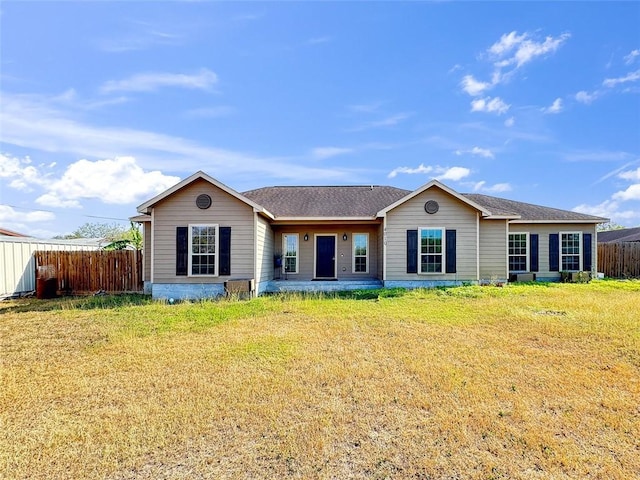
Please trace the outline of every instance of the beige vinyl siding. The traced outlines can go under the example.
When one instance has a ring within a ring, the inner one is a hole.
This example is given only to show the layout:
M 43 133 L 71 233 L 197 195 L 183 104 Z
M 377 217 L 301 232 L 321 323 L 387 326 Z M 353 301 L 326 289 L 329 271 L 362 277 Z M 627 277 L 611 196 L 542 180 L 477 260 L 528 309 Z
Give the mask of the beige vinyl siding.
M 272 280 L 274 273 L 274 263 L 273 259 L 274 251 L 274 237 L 272 229 L 269 223 L 263 218 L 256 214 L 257 218 L 256 223 L 257 227 L 256 232 L 257 238 L 256 253 L 257 257 L 256 268 L 256 281 L 261 282 Z
M 509 225 L 509 233 L 522 233 L 539 234 L 539 271 L 535 272 L 538 277 L 547 278 L 559 278 L 559 272 L 551 272 L 549 269 L 549 234 L 554 234 L 562 232 L 579 232 L 592 234 L 592 268 L 594 272 L 597 267 L 597 249 L 596 224 L 527 224 L 513 223 Z M 583 254 L 581 244 L 581 255 Z
M 437 187 L 432 187 L 388 212 L 387 216 L 386 249 L 387 272 L 386 280 L 402 280 L 406 281 L 427 280 L 477 280 L 477 211 L 471 207 Z M 432 228 L 455 229 L 456 233 L 457 260 L 456 264 L 457 274 L 406 274 L 407 259 L 406 244 L 406 231 L 421 228 Z M 425 212 L 424 205 L 427 200 L 436 200 L 439 204 L 439 209 L 437 213 L 431 215 Z
M 295 274 L 282 272 L 282 277 L 303 281 L 311 280 L 315 277 L 314 264 L 314 257 L 315 253 L 314 244 L 315 235 L 336 235 L 336 246 L 337 278 L 341 280 L 353 280 L 369 278 L 380 278 L 382 274 L 378 272 L 379 261 L 378 256 L 379 245 L 382 241 L 378 234 L 380 228 L 378 224 L 362 224 L 364 225 L 328 226 L 317 225 L 307 226 L 280 226 L 276 228 L 275 243 L 275 251 L 281 254 L 283 248 L 282 239 L 283 233 L 297 233 L 299 237 L 299 272 Z M 369 233 L 368 253 L 369 269 L 368 273 L 353 273 L 353 233 Z M 343 240 L 343 233 L 347 234 L 347 241 Z M 306 233 L 309 237 L 308 241 L 303 241 Z
M 154 260 L 154 283 L 221 283 L 231 278 L 254 278 L 254 215 L 253 208 L 213 185 L 203 180 L 196 180 L 154 206 Z M 175 275 L 176 261 L 176 227 L 190 224 L 217 224 L 221 227 L 231 227 L 231 275 L 220 277 L 199 277 L 179 276 Z M 203 210 L 196 206 L 196 197 L 201 194 L 209 194 L 213 200 L 210 208 Z
M 480 279 L 485 280 L 490 280 L 494 277 L 504 280 L 508 278 L 508 265 L 507 254 L 508 228 L 506 220 L 486 220 L 480 219 Z
M 151 280 L 151 261 L 152 257 L 151 252 L 152 239 L 151 230 L 151 222 L 145 222 L 142 224 L 143 234 L 143 281 L 147 282 Z

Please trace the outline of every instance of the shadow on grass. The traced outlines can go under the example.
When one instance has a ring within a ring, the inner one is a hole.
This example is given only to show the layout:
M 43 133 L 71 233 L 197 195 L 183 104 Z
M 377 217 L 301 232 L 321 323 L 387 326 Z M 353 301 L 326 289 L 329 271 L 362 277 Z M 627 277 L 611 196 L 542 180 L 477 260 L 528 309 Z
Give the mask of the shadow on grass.
M 0 302 L 0 314 L 34 312 L 42 312 L 62 310 L 72 310 L 76 309 L 80 310 L 107 309 L 146 305 L 152 303 L 151 296 L 140 294 L 118 294 L 116 295 L 74 296 L 47 299 L 25 298 Z

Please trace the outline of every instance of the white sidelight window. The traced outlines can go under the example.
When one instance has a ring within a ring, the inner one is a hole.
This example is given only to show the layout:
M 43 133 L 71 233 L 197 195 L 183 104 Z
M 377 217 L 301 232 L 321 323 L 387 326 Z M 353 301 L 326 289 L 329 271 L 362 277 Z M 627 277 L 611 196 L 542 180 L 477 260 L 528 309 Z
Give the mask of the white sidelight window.
M 369 269 L 368 255 L 369 247 L 369 234 L 365 233 L 355 233 L 353 236 L 353 273 L 368 273 Z
M 298 273 L 299 265 L 299 234 L 283 234 L 283 264 L 284 272 L 289 273 Z

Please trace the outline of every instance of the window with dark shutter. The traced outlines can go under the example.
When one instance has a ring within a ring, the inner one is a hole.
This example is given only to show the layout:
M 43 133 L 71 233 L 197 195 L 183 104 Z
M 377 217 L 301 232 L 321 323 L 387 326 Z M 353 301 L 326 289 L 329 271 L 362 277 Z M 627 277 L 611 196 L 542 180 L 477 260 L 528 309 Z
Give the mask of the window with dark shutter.
M 549 234 L 549 271 L 559 271 L 559 234 Z
M 588 233 L 583 233 L 583 271 L 591 271 L 592 267 L 592 234 Z
M 176 227 L 176 275 L 187 275 L 188 271 L 188 227 Z
M 529 234 L 530 248 L 530 272 L 539 272 L 539 234 Z
M 407 242 L 407 258 L 406 263 L 407 269 L 407 273 L 417 273 L 418 269 L 417 263 L 418 255 L 418 230 L 406 230 Z
M 219 275 L 231 275 L 231 227 L 219 227 Z
M 446 273 L 456 273 L 456 230 L 446 230 L 446 239 L 445 243 L 446 253 Z

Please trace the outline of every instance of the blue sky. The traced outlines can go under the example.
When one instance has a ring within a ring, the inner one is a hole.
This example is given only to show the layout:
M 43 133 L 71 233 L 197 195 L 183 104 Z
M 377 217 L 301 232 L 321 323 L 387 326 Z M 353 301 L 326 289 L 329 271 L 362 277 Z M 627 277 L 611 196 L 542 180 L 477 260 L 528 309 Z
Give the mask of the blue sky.
M 324 2 L 320 3 L 266 2 L 3 2 L 0 9 L 0 223 L 2 227 L 44 238 L 73 231 L 86 222 L 127 224 L 139 204 L 199 169 L 239 191 L 270 185 L 385 184 L 414 190 L 434 177 L 460 192 L 475 192 L 604 216 L 624 226 L 640 226 L 640 3 L 442 2 Z

